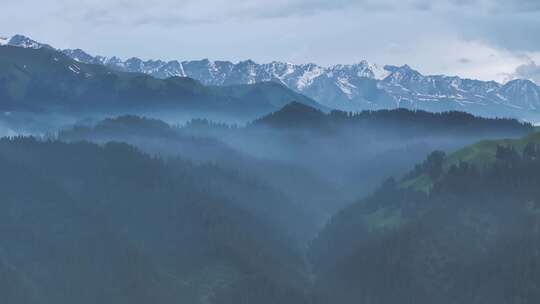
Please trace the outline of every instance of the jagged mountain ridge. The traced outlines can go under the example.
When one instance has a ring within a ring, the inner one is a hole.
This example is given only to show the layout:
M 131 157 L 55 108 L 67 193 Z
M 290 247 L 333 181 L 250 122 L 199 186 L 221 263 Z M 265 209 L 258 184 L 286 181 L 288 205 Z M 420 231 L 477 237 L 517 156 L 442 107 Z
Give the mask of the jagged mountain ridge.
M 531 81 L 521 79 L 502 84 L 492 81 L 481 81 L 441 75 L 424 75 L 408 66 L 380 66 L 364 61 L 357 64 L 325 67 L 314 64 L 297 64 L 278 62 L 259 64 L 251 60 L 235 63 L 228 61 L 211 61 L 207 59 L 195 61 L 174 61 L 150 60 L 144 61 L 136 57 L 125 60 L 115 57 L 93 56 L 80 49 L 67 49 L 61 51 L 75 60 L 83 63 L 100 64 L 120 71 L 143 73 L 159 78 L 182 76 L 193 78 L 204 84 L 217 86 L 239 84 L 248 84 L 271 81 L 280 83 L 297 92 L 312 98 L 327 107 L 350 111 L 385 109 L 400 107 L 438 112 L 452 110 L 466 111 L 477 115 L 514 117 L 534 120 L 540 109 L 540 87 Z M 8 39 L 0 40 L 0 44 L 37 48 L 50 46 L 20 35 L 16 35 Z
M 172 111 L 178 113 L 200 113 L 192 115 L 222 115 L 235 118 L 241 121 L 269 113 L 277 110 L 294 100 L 319 108 L 324 108 L 311 99 L 295 92 L 280 84 L 273 82 L 258 83 L 250 85 L 218 86 L 205 86 L 196 80 L 186 77 L 172 77 L 165 79 L 158 79 L 146 74 L 121 72 L 102 65 L 87 64 L 78 62 L 54 49 L 41 47 L 27 48 L 8 46 L 0 46 L 0 111 L 16 111 L 49 112 L 53 109 L 69 113 L 94 112 L 104 113 L 148 110 L 155 111 Z

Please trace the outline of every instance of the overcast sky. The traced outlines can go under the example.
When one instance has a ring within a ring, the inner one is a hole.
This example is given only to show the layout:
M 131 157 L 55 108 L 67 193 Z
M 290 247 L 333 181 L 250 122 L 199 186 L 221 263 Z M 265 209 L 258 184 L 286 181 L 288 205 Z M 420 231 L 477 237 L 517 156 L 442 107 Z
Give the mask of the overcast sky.
M 511 77 L 529 78 L 540 84 L 540 0 L 118 0 L 0 0 L 0 35 L 7 36 L 20 33 L 59 48 L 81 48 L 95 55 L 117 55 L 124 58 L 136 56 L 146 59 L 176 59 L 183 60 L 209 58 L 235 61 L 252 59 L 258 62 L 283 61 L 298 63 L 314 62 L 323 65 L 342 63 L 354 63 L 364 59 L 379 64 L 408 64 L 426 74 L 453 74 L 465 77 L 503 81 Z

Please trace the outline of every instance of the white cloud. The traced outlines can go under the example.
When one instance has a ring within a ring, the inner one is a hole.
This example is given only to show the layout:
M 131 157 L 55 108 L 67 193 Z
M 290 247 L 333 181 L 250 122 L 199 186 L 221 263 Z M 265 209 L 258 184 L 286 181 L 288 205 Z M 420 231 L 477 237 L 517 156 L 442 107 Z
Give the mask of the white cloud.
M 515 70 L 515 72 L 509 75 L 508 80 L 513 79 L 519 78 L 524 79 L 528 79 L 540 85 L 540 65 L 537 64 L 534 60 L 530 59 L 530 61 L 524 64 L 518 66 Z

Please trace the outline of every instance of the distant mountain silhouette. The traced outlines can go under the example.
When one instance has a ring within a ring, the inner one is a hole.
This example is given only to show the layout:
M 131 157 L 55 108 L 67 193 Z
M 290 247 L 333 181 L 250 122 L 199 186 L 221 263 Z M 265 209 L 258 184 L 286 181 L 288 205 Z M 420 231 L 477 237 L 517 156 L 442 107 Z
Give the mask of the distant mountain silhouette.
M 329 113 L 325 113 L 319 110 L 304 104 L 296 102 L 292 102 L 279 110 L 254 121 L 253 125 L 287 128 L 302 128 L 314 130 L 323 130 L 328 131 L 346 128 L 372 129 L 381 128 L 389 131 L 415 134 L 424 133 L 451 133 L 469 135 L 495 131 L 507 131 L 511 133 L 520 130 L 524 132 L 532 131 L 532 125 L 513 119 L 493 119 L 478 117 L 468 113 L 455 111 L 451 112 L 435 113 L 403 109 L 370 111 L 355 113 L 345 112 L 336 110 Z
M 165 79 L 157 79 L 145 74 L 119 72 L 100 65 L 85 64 L 77 62 L 63 54 L 50 48 L 24 48 L 8 46 L 0 46 L 0 110 L 9 111 L 25 110 L 46 111 L 53 109 L 71 111 L 120 111 L 124 109 L 170 109 L 193 110 L 259 115 L 276 110 L 290 102 L 296 100 L 317 107 L 321 107 L 316 102 L 275 83 L 264 83 L 226 87 L 208 87 L 193 79 L 182 77 L 173 77 Z
M 323 127 L 323 123 L 325 122 L 326 118 L 325 114 L 319 110 L 304 104 L 297 102 L 293 102 L 280 109 L 280 110 L 265 116 L 259 119 L 254 122 L 255 125 L 265 125 L 273 127 L 297 127 L 301 126 L 304 127 L 313 127 L 318 128 Z

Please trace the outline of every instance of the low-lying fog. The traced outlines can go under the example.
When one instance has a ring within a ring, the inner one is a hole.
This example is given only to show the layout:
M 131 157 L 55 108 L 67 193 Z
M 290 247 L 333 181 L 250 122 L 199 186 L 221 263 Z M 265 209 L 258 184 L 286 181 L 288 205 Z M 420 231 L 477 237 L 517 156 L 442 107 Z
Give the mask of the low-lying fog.
M 179 158 L 201 164 L 209 163 L 240 175 L 246 179 L 263 183 L 284 194 L 304 215 L 303 222 L 298 218 L 294 224 L 302 226 L 301 232 L 292 232 L 304 242 L 312 238 L 331 216 L 345 206 L 372 192 L 383 180 L 391 176 L 400 177 L 434 150 L 450 151 L 482 139 L 521 136 L 529 129 L 516 123 L 507 127 L 490 127 L 489 123 L 481 121 L 468 127 L 466 121 L 459 127 L 442 119 L 432 120 L 431 114 L 408 112 L 393 114 L 371 114 L 367 113 L 354 117 L 344 113 L 325 114 L 309 108 L 296 105 L 257 120 L 242 119 L 220 115 L 204 115 L 200 113 L 148 112 L 121 113 L 123 115 L 98 113 L 81 115 L 70 114 L 4 113 L 0 122 L 1 136 L 32 135 L 69 141 L 90 141 L 102 144 L 112 141 L 129 143 L 150 154 L 164 158 Z M 280 118 L 283 114 L 288 118 L 283 123 Z M 465 120 L 469 119 L 475 122 L 474 118 L 465 115 Z

